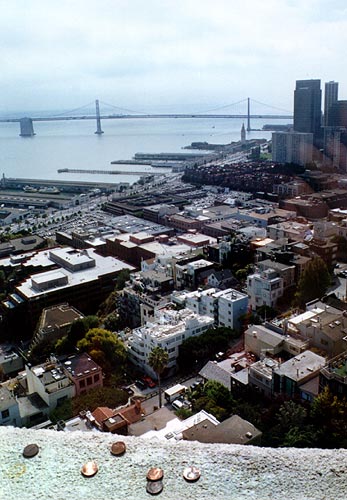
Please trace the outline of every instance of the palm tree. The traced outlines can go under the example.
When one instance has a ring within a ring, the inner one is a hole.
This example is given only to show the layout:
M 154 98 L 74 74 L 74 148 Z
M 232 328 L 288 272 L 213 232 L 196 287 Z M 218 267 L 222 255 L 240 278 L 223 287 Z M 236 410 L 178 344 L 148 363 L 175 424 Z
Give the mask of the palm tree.
M 162 405 L 161 382 L 160 377 L 167 365 L 169 360 L 168 353 L 162 347 L 156 347 L 152 349 L 149 355 L 148 362 L 152 369 L 156 372 L 158 381 L 159 395 L 159 406 L 161 409 Z

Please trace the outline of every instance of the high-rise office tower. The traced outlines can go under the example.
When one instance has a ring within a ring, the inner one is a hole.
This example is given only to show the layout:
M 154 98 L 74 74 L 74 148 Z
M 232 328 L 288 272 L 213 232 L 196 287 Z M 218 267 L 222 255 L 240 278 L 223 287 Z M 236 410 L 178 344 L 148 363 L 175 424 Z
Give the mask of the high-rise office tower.
M 324 109 L 324 125 L 326 126 L 330 125 L 330 115 L 331 109 L 334 103 L 336 103 L 338 99 L 338 82 L 331 81 L 326 83 L 325 84 Z
M 347 100 L 339 100 L 332 104 L 329 114 L 329 119 L 328 126 L 336 127 L 340 127 L 347 128 Z
M 294 92 L 294 131 L 308 133 L 313 133 L 314 140 L 314 144 L 318 145 L 321 134 L 321 87 L 320 89 L 321 81 L 318 79 L 313 79 L 311 80 L 296 80 L 296 88 Z

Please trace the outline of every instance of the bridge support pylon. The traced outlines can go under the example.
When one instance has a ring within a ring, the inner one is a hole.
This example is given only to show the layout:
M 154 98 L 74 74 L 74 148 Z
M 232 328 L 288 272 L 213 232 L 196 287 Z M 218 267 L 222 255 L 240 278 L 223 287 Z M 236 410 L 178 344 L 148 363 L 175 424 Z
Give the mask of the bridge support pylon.
M 95 133 L 95 134 L 100 135 L 101 135 L 104 133 L 102 129 L 101 128 L 100 112 L 99 105 L 99 100 L 97 100 L 95 101 L 96 109 L 96 115 L 97 129 Z
M 248 96 L 247 101 L 247 132 L 249 132 L 251 131 L 250 116 L 250 99 Z
M 32 119 L 28 117 L 23 117 L 25 118 L 20 119 L 20 136 L 25 137 L 30 137 L 35 135 Z

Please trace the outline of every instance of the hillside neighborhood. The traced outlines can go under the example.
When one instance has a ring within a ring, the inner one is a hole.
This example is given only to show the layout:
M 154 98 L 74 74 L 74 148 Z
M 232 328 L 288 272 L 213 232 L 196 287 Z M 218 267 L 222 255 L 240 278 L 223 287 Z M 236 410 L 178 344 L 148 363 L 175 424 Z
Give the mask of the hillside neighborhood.
M 51 238 L 32 234 L 15 236 L 10 227 L 2 230 L 0 250 L 1 320 L 1 379 L 0 425 L 121 433 L 168 440 L 190 439 L 205 442 L 249 443 L 276 446 L 342 446 L 346 443 L 341 427 L 346 425 L 347 367 L 346 237 L 347 210 L 337 207 L 333 191 L 344 179 L 336 174 L 330 177 L 331 191 L 325 197 L 324 218 L 309 217 L 309 206 L 316 207 L 321 203 L 323 191 L 301 197 L 304 206 L 291 201 L 292 186 L 308 186 L 308 181 L 283 178 L 278 202 L 222 187 L 185 184 L 177 176 L 174 183 L 164 183 L 162 193 L 116 194 L 99 203 L 92 212 L 82 211 L 65 218 L 61 211 L 61 226 Z M 334 426 L 334 432 L 327 436 L 327 426 Z

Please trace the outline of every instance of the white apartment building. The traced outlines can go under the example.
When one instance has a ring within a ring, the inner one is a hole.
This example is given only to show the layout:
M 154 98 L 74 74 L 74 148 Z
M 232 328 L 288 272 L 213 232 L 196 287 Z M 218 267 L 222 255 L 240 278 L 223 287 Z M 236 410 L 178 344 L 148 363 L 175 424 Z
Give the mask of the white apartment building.
M 248 296 L 245 294 L 233 289 L 219 290 L 215 288 L 211 288 L 206 290 L 198 290 L 191 292 L 177 292 L 172 294 L 172 301 L 187 308 L 200 315 L 206 315 L 214 319 L 215 325 L 228 327 L 236 329 L 240 329 L 240 324 L 239 317 L 247 313 L 248 307 Z
M 198 336 L 214 325 L 214 319 L 208 316 L 203 316 L 195 313 L 189 309 L 184 309 L 177 311 L 170 309 L 165 308 L 155 311 L 155 316 L 152 322 L 148 322 L 145 326 L 140 327 L 133 330 L 127 340 L 128 352 L 132 361 L 153 377 L 157 378 L 155 373 L 148 364 L 148 358 L 151 351 L 156 347 L 160 347 L 168 351 L 169 358 L 168 369 L 173 372 L 176 368 L 176 364 L 179 352 L 179 347 L 183 341 L 193 336 Z
M 253 311 L 257 309 L 255 308 L 265 305 L 271 307 L 276 307 L 277 301 L 283 294 L 283 278 L 279 277 L 277 272 L 271 269 L 267 269 L 267 270 L 249 275 L 247 281 L 247 291 L 249 298 L 249 302 Z
M 67 399 L 70 399 L 75 396 L 75 386 L 73 382 L 55 360 L 34 367 L 26 366 L 26 372 L 28 388 L 28 394 L 37 393 L 48 406 L 50 412 Z

